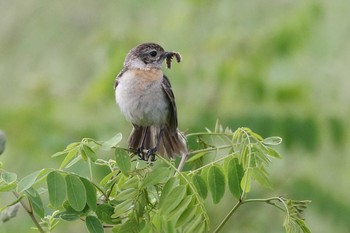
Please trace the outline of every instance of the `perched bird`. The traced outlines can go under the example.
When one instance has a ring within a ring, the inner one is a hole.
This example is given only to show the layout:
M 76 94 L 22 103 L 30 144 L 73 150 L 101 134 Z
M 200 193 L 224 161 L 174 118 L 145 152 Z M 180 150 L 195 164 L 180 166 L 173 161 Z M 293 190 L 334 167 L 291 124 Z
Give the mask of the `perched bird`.
M 139 155 L 142 160 L 155 160 L 154 154 L 157 152 L 160 155 L 172 158 L 176 155 L 182 156 L 182 164 L 186 159 L 188 152 L 185 138 L 178 129 L 177 112 L 175 98 L 169 80 L 162 72 L 162 64 L 165 59 L 169 69 L 174 56 L 179 63 L 181 59 L 180 54 L 173 52 L 166 52 L 160 45 L 153 43 L 143 43 L 130 50 L 125 59 L 124 66 L 116 78 L 115 83 L 115 93 L 116 101 L 127 120 L 132 123 L 133 129 L 129 138 L 129 148 Z

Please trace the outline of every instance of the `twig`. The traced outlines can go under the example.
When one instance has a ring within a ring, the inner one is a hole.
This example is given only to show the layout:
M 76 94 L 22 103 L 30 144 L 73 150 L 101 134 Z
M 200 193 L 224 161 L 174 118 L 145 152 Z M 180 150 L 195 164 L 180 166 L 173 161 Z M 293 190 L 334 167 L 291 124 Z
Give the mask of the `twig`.
M 192 155 L 204 152 L 208 152 L 215 151 L 219 150 L 224 149 L 232 148 L 232 145 L 222 145 L 224 146 L 212 147 L 206 148 L 193 151 L 190 152 L 189 155 Z
M 273 198 L 261 199 L 252 199 L 242 200 L 238 201 L 235 205 L 226 216 L 219 225 L 213 232 L 214 233 L 218 233 L 230 218 L 236 211 L 238 208 L 240 206 L 247 203 L 260 202 L 264 202 L 277 208 L 283 211 L 289 212 L 288 211 L 288 209 L 283 200 L 281 197 L 271 197 Z M 284 209 L 280 206 L 275 203 L 274 202 L 274 201 L 278 201 L 282 203 L 285 208 Z
M 31 205 L 27 206 L 23 199 L 19 201 L 21 202 L 20 203 L 31 218 L 33 222 L 36 226 L 37 227 L 39 232 L 41 233 L 45 233 L 45 232 L 35 217 L 32 209 Z M 13 192 L 14 196 L 17 198 L 21 197 L 20 196 L 17 192 Z
M 237 153 L 232 153 L 230 154 L 229 154 L 225 156 L 214 161 L 202 166 L 203 167 L 200 167 L 194 170 L 190 171 L 190 173 L 195 173 L 205 168 L 213 165 L 214 164 L 224 160 L 236 154 Z

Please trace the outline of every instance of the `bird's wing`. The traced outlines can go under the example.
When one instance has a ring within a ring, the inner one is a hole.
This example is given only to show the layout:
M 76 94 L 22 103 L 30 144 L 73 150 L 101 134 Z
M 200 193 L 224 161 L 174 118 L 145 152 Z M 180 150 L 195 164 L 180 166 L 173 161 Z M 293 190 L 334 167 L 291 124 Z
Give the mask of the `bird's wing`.
M 175 97 L 171 87 L 171 85 L 168 78 L 164 75 L 163 74 L 162 88 L 168 98 L 170 105 L 170 112 L 169 125 L 172 133 L 177 133 L 178 122 L 177 121 L 177 110 L 175 101 Z
M 114 83 L 114 88 L 115 90 L 118 84 L 118 79 L 124 74 L 127 69 L 124 67 L 123 68 L 116 77 Z

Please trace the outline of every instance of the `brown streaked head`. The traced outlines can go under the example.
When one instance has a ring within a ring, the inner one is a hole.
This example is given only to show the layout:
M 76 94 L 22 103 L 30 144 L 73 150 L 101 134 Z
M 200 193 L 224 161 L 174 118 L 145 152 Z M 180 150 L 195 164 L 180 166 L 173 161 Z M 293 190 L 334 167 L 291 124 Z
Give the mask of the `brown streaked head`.
M 156 68 L 160 69 L 164 60 L 166 59 L 167 67 L 170 68 L 173 57 L 176 57 L 177 62 L 181 62 L 181 57 L 178 53 L 174 52 L 167 52 L 159 45 L 155 43 L 144 43 L 137 46 L 130 50 L 126 57 L 124 62 L 124 66 L 131 68 L 137 68 L 141 69 Z

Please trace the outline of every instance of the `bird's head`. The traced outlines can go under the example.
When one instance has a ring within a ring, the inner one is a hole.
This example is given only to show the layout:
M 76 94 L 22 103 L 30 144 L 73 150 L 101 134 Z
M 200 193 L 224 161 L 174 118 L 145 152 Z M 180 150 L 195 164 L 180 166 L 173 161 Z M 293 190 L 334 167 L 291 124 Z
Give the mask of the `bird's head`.
M 173 58 L 176 58 L 177 62 L 181 62 L 181 57 L 179 53 L 173 52 L 168 52 L 164 50 L 161 46 L 155 43 L 144 43 L 137 46 L 130 50 L 126 57 L 124 62 L 124 66 L 131 68 L 142 69 L 149 69 L 154 68 L 161 69 L 163 61 L 166 60 L 167 66 L 169 68 L 171 68 L 171 63 Z

